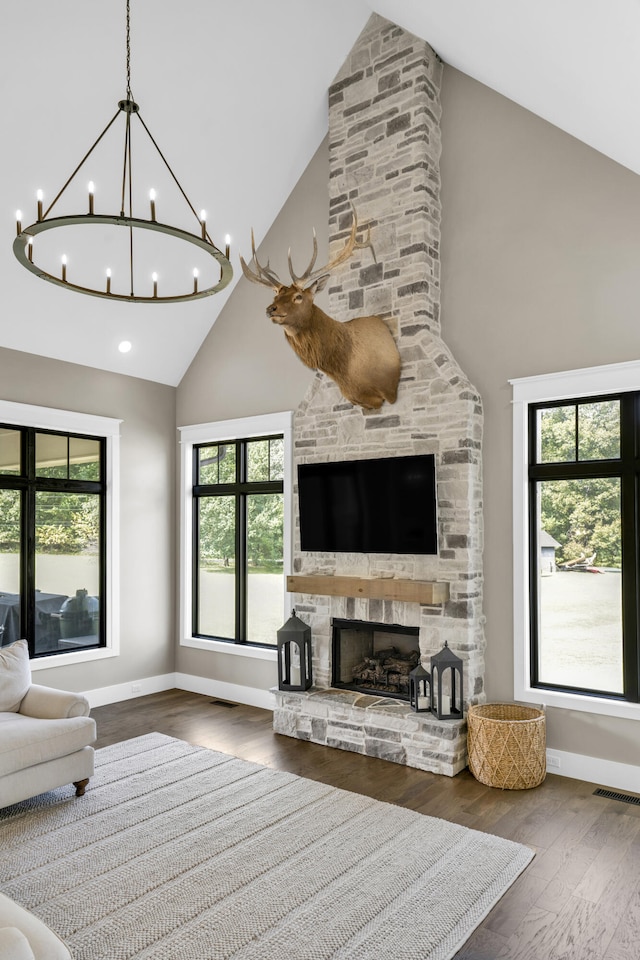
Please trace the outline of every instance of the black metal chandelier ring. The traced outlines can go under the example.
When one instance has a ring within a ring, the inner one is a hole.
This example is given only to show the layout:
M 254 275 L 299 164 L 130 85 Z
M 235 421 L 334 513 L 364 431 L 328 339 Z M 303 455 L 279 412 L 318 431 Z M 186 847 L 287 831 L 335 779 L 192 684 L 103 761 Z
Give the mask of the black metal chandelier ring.
M 234 274 L 228 257 L 210 241 L 182 229 L 158 222 L 126 216 L 86 214 L 80 214 L 47 219 L 37 221 L 21 230 L 14 240 L 13 252 L 22 265 L 39 277 L 57 285 L 93 296 L 130 302 L 169 303 L 196 299 L 212 295 L 226 287 Z M 184 294 L 169 296 L 158 296 L 156 292 L 151 296 L 112 293 L 109 289 L 102 290 L 71 283 L 64 277 L 54 276 L 32 261 L 29 250 L 30 240 L 44 231 L 62 227 L 89 224 L 112 225 L 156 231 L 190 243 L 198 247 L 219 262 L 221 277 L 217 283 L 202 290 L 194 290 Z
M 207 230 L 206 215 L 204 210 L 198 215 L 182 186 L 143 119 L 131 90 L 130 59 L 130 0 L 126 0 L 126 97 L 118 102 L 118 109 L 76 167 L 45 211 L 42 190 L 37 192 L 37 220 L 23 229 L 21 211 L 16 214 L 16 237 L 13 243 L 13 251 L 19 262 L 31 272 L 43 279 L 72 291 L 123 302 L 172 303 L 202 298 L 217 293 L 229 284 L 233 276 L 230 260 L 230 239 L 227 235 L 224 254 L 212 241 Z M 111 288 L 111 269 L 108 269 L 105 287 L 101 289 L 70 282 L 67 278 L 66 255 L 62 257 L 61 276 L 53 275 L 34 262 L 34 238 L 44 231 L 67 226 L 89 225 L 129 227 L 129 293 L 112 293 Z M 151 230 L 194 245 L 217 261 L 220 268 L 220 281 L 201 290 L 198 284 L 198 269 L 193 270 L 193 289 L 181 294 L 158 296 L 157 274 L 153 274 L 153 294 L 147 297 L 135 292 L 134 247 L 134 229 Z M 121 114 L 125 116 L 125 130 L 119 214 L 94 214 L 94 184 L 91 180 L 88 185 L 89 210 L 87 214 L 73 214 L 49 218 L 49 214 Z M 133 216 L 132 137 L 131 127 L 132 119 L 139 123 L 166 169 L 200 226 L 200 235 L 157 221 L 154 188 L 149 191 L 151 219 L 141 219 Z

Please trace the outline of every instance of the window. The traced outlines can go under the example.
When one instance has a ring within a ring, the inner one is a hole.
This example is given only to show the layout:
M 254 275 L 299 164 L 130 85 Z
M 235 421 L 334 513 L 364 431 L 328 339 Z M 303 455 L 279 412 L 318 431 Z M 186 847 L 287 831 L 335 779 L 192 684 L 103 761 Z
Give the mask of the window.
M 514 448 L 516 455 L 514 478 L 515 560 L 516 698 L 624 716 L 637 716 L 640 699 L 640 649 L 638 644 L 640 559 L 640 364 L 624 364 L 514 382 Z
M 111 566 L 115 545 L 111 541 L 114 507 L 113 475 L 110 463 L 119 426 L 115 421 L 0 401 L 0 479 L 0 644 L 5 645 L 26 636 L 31 657 L 52 666 L 61 659 L 89 659 L 98 652 L 114 654 L 114 632 L 110 622 L 113 611 Z M 95 430 L 94 434 L 80 433 L 81 427 Z
M 183 561 L 183 611 L 184 641 L 191 645 L 214 649 L 217 641 L 243 649 L 276 648 L 277 631 L 285 620 L 285 576 L 289 560 L 290 414 L 276 414 L 244 420 L 182 428 L 182 447 L 184 512 Z

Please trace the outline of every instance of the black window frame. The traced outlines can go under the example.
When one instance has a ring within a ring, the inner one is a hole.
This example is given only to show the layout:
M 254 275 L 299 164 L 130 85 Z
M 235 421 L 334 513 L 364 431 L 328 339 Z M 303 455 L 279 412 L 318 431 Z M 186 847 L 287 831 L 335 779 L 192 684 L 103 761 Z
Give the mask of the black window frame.
M 528 403 L 528 482 L 529 582 L 529 679 L 532 688 L 633 703 L 640 702 L 640 424 L 640 391 L 626 391 Z M 608 477 L 619 478 L 621 501 L 623 694 L 608 691 L 571 686 L 541 681 L 538 672 L 539 548 L 538 535 L 539 531 L 537 485 L 544 480 L 564 480 Z M 538 413 L 542 410 L 604 402 L 614 400 L 620 402 L 620 457 L 595 460 L 579 460 L 578 429 L 576 425 L 576 448 L 574 460 L 549 463 L 537 463 L 538 437 Z
M 21 461 L 19 474 L 0 474 L 0 489 L 18 490 L 21 496 L 20 565 L 20 613 L 21 635 L 27 639 L 30 658 L 41 660 L 54 656 L 64 656 L 78 651 L 95 650 L 107 647 L 107 481 L 107 437 L 53 428 L 2 423 L 0 429 L 20 432 Z M 35 650 L 36 634 L 36 536 L 35 532 L 36 496 L 38 492 L 90 493 L 99 496 L 99 585 L 98 642 L 89 646 L 82 645 L 48 651 Z M 42 434 L 65 437 L 68 445 L 70 439 L 90 440 L 99 444 L 99 480 L 84 480 L 42 477 L 36 475 L 36 436 Z
M 253 481 L 248 480 L 248 446 L 253 442 L 280 440 L 285 444 L 285 436 L 282 432 L 265 435 L 261 434 L 229 440 L 213 440 L 194 443 L 192 449 L 192 603 L 191 607 L 192 627 L 192 636 L 199 639 L 218 641 L 252 648 L 275 649 L 275 645 L 247 640 L 248 557 L 247 552 L 247 497 L 251 495 L 280 493 L 284 496 L 284 479 Z M 235 638 L 207 634 L 199 630 L 200 597 L 199 590 L 199 499 L 212 496 L 235 496 Z M 230 483 L 207 484 L 199 482 L 199 450 L 214 446 L 234 446 L 236 451 L 235 460 L 235 480 Z

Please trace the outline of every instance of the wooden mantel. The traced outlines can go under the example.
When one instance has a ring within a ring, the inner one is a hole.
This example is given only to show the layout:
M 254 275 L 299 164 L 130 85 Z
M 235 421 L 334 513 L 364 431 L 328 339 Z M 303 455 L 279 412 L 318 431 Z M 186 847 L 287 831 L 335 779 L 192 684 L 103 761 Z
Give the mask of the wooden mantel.
M 287 591 L 293 593 L 402 601 L 432 605 L 445 603 L 449 598 L 449 583 L 445 582 L 387 578 L 364 578 L 344 576 L 319 575 L 287 575 Z

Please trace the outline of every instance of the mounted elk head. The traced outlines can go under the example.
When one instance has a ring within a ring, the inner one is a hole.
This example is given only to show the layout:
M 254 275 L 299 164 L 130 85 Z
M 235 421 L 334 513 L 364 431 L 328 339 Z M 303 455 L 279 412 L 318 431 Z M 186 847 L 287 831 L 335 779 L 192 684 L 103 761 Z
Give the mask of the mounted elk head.
M 252 230 L 252 256 L 249 267 L 240 256 L 243 273 L 247 279 L 268 287 L 276 294 L 266 313 L 271 320 L 282 327 L 290 346 L 308 367 L 322 371 L 334 380 L 347 400 L 366 409 L 379 409 L 384 401 L 395 403 L 400 372 L 400 357 L 392 335 L 383 320 L 378 316 L 360 317 L 340 323 L 327 315 L 313 302 L 315 294 L 324 287 L 334 269 L 348 260 L 356 249 L 372 248 L 369 228 L 364 240 L 357 240 L 358 224 L 354 209 L 351 231 L 343 249 L 323 267 L 314 270 L 318 249 L 315 231 L 313 237 L 313 253 L 310 263 L 301 276 L 295 275 L 289 250 L 288 261 L 292 284 L 283 284 L 267 263 L 264 267 L 257 260 L 254 238 Z

